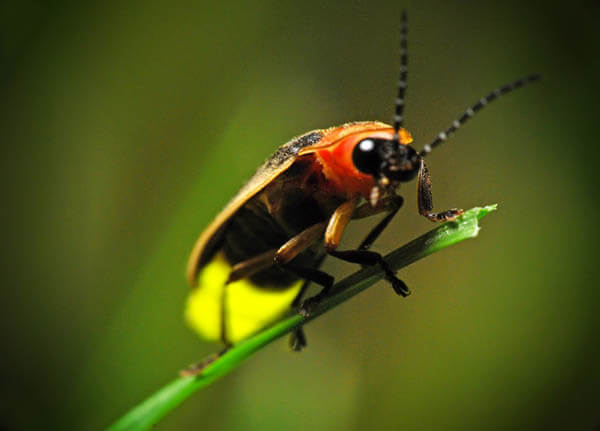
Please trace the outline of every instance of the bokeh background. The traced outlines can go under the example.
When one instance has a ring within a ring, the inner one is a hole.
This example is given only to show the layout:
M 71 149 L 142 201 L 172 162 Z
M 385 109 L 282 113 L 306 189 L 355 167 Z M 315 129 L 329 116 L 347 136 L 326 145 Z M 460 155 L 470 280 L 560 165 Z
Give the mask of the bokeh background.
M 437 209 L 499 203 L 499 211 L 484 219 L 481 236 L 412 265 L 400 274 L 414 292 L 408 299 L 399 299 L 382 283 L 306 327 L 310 347 L 300 355 L 289 353 L 283 340 L 268 347 L 231 375 L 194 396 L 155 428 L 161 430 L 201 429 L 322 430 L 403 429 L 598 429 L 600 417 L 598 214 L 598 7 L 592 2 L 553 7 L 550 3 L 497 2 L 493 3 L 365 1 L 237 2 L 45 2 L 8 0 L 0 5 L 0 120 L 3 247 L 0 313 L 0 430 L 91 430 L 105 427 L 134 404 L 176 376 L 179 369 L 220 348 L 200 340 L 183 324 L 182 309 L 188 289 L 183 275 L 187 255 L 201 230 L 270 153 L 295 134 L 354 120 L 391 120 L 397 73 L 398 24 L 401 8 L 408 8 L 410 62 L 406 117 L 419 149 L 489 89 L 531 72 L 543 73 L 543 82 L 514 93 L 484 111 L 428 159 Z M 406 206 L 376 247 L 386 252 L 433 227 L 417 214 L 414 184 L 404 188 Z M 353 245 L 371 222 L 355 223 L 344 243 Z M 352 272 L 353 266 L 329 262 L 326 267 L 339 276 Z

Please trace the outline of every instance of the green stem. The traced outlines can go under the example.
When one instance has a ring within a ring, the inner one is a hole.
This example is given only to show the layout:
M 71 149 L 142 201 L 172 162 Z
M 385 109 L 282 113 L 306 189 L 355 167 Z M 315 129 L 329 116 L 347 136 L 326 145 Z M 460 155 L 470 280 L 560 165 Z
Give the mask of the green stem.
M 162 418 L 186 399 L 193 393 L 232 371 L 251 355 L 266 345 L 328 311 L 364 290 L 382 278 L 383 274 L 378 265 L 360 270 L 335 284 L 331 295 L 312 308 L 309 315 L 292 314 L 235 346 L 203 368 L 199 375 L 188 377 L 181 377 L 168 384 L 131 410 L 111 426 L 107 431 L 133 431 L 148 430 Z M 467 211 L 454 222 L 448 222 L 440 226 L 387 255 L 385 259 L 393 270 L 397 270 L 442 249 L 466 239 L 475 237 L 479 231 L 478 220 L 496 208 L 496 204 L 481 208 L 477 207 Z

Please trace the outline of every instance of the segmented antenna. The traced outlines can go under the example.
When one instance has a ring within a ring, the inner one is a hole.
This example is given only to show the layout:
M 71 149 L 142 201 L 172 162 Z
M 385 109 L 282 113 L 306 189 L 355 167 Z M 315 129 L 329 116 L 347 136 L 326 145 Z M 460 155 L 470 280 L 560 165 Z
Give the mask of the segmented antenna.
M 400 54 L 400 74 L 398 82 L 398 91 L 395 103 L 394 126 L 394 140 L 397 140 L 399 128 L 402 127 L 403 123 L 404 96 L 406 91 L 407 81 L 407 33 L 408 29 L 407 22 L 407 15 L 406 10 L 402 10 L 401 23 Z
M 477 112 L 489 103 L 495 100 L 500 96 L 508 93 L 525 85 L 536 81 L 540 79 L 540 75 L 535 74 L 524 77 L 506 85 L 496 88 L 486 96 L 482 98 L 476 103 L 466 110 L 458 119 L 453 122 L 452 126 L 440 133 L 432 143 L 424 146 L 423 150 L 418 155 L 423 156 L 432 151 L 432 149 L 446 141 L 450 135 L 451 135 Z

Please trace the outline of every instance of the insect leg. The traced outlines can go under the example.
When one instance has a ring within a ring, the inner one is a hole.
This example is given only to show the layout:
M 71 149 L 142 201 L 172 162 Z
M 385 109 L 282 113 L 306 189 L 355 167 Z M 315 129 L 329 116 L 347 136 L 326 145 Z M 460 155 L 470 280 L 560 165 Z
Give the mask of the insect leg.
M 212 355 L 201 362 L 195 363 L 180 371 L 180 376 L 185 377 L 196 376 L 202 373 L 203 370 L 210 364 L 222 356 L 229 351 L 232 346 L 228 345 L 218 353 Z
M 296 352 L 300 351 L 307 346 L 306 336 L 302 326 L 301 326 L 296 329 L 290 334 L 288 343 L 291 349 Z M 294 300 L 291 305 L 291 308 L 294 309 L 300 307 L 302 303 L 302 299 L 309 286 L 311 282 L 310 280 L 305 280 L 299 292 Z
M 334 279 L 332 276 L 323 271 L 317 269 L 293 265 L 294 264 L 285 264 L 284 268 L 304 279 L 315 283 L 323 287 L 323 292 L 328 293 L 333 285 Z
M 232 268 L 227 281 L 228 284 L 241 279 L 249 277 L 256 273 L 269 268 L 273 266 L 275 262 L 275 257 L 277 253 L 277 249 L 273 249 L 246 260 L 235 264 Z
M 378 200 L 376 206 L 372 206 L 370 203 L 366 202 L 357 207 L 352 215 L 352 220 L 360 219 L 373 216 L 382 213 L 380 212 L 388 211 L 394 209 L 397 205 L 401 206 L 404 200 L 399 196 L 393 195 L 395 196 L 387 196 L 383 198 Z
M 300 290 L 297 295 L 293 301 L 291 305 L 292 308 L 298 308 L 302 303 L 303 297 L 307 290 L 310 284 L 314 280 L 306 279 Z M 313 269 L 316 270 L 321 266 L 326 256 L 322 256 L 318 261 Z M 332 285 L 333 283 L 333 276 L 332 278 Z M 319 282 L 315 284 L 320 284 Z
M 464 211 L 461 209 L 452 209 L 442 212 L 437 213 L 433 211 L 432 189 L 430 176 L 427 167 L 423 158 L 421 158 L 421 163 L 418 176 L 418 205 L 419 213 L 434 222 L 445 221 L 451 221 L 455 220 L 457 216 L 461 215 Z
M 256 273 L 269 268 L 276 264 L 284 266 L 321 237 L 325 228 L 325 223 L 318 223 L 306 229 L 290 239 L 278 249 L 272 249 L 254 257 L 238 263 L 233 266 L 227 281 L 229 283 L 248 277 Z M 289 267 L 292 271 L 294 267 Z
M 292 350 L 298 352 L 307 346 L 307 342 L 305 332 L 304 334 L 303 326 L 299 327 L 290 334 L 289 341 L 289 345 Z M 303 284 L 299 292 L 294 300 L 291 305 L 291 308 L 294 309 L 301 307 L 301 305 L 303 309 L 303 297 L 312 281 L 307 278 Z M 318 270 L 325 258 L 323 255 L 316 264 L 314 269 Z M 333 277 L 329 276 L 331 277 L 331 285 L 333 285 Z
M 288 263 L 306 249 L 322 237 L 326 227 L 326 223 L 322 222 L 309 227 L 290 239 L 277 250 L 274 259 L 276 264 L 284 265 Z
M 315 268 L 309 268 L 296 265 L 291 261 L 301 253 L 322 237 L 326 227 L 326 223 L 322 222 L 314 225 L 306 229 L 290 239 L 278 249 L 270 250 L 254 257 L 238 263 L 233 266 L 227 281 L 229 283 L 251 276 L 274 265 L 279 265 L 285 269 L 295 274 L 300 278 L 314 282 L 322 286 L 327 290 L 333 285 L 333 277 L 326 273 Z M 306 287 L 303 287 L 299 295 L 303 294 Z
M 349 250 L 341 251 L 333 250 L 329 251 L 329 254 L 342 260 L 349 262 L 367 266 L 378 265 L 382 268 L 385 273 L 385 277 L 391 284 L 396 294 L 405 297 L 409 295 L 410 291 L 404 282 L 397 277 L 394 272 L 379 253 L 367 250 Z
M 328 252 L 337 248 L 341 240 L 342 235 L 357 206 L 359 198 L 355 197 L 341 204 L 334 212 L 330 218 L 325 231 L 324 242 L 325 240 L 325 247 Z
M 307 342 L 305 333 L 302 326 L 296 329 L 290 334 L 289 341 L 289 345 L 292 350 L 296 352 L 300 352 L 304 348 L 307 346 Z
M 341 239 L 342 234 L 356 207 L 357 199 L 352 199 L 339 206 L 331 217 L 325 233 L 325 246 L 328 253 L 333 256 L 349 262 L 369 266 L 378 264 L 384 271 L 386 275 L 386 279 L 391 283 L 393 288 L 396 293 L 402 296 L 407 296 L 410 292 L 404 282 L 397 278 L 394 272 L 379 253 L 374 252 L 363 249 L 340 251 L 336 250 Z M 387 217 L 374 228 L 361 245 L 366 245 L 367 249 L 389 222 L 392 219 Z M 392 211 L 392 216 L 396 213 Z
M 291 261 L 303 251 L 321 238 L 325 229 L 325 222 L 313 225 L 289 240 L 276 251 L 275 262 L 287 270 L 306 280 L 316 283 L 323 287 L 321 294 L 327 294 L 333 285 L 334 278 L 325 272 L 313 267 L 305 267 L 296 265 Z M 306 289 L 306 283 L 302 288 L 299 297 Z
M 297 256 L 322 237 L 326 227 L 326 222 L 311 226 L 290 239 L 278 249 L 270 250 L 252 258 L 238 263 L 231 270 L 227 284 L 250 276 L 275 265 L 279 265 L 286 270 L 295 274 L 300 278 L 306 280 L 299 293 L 291 304 L 293 308 L 298 305 L 310 281 L 323 286 L 323 292 L 327 293 L 332 287 L 334 280 L 332 276 L 315 268 L 302 267 L 291 262 Z M 306 338 L 301 327 L 292 334 L 290 342 L 292 349 L 299 350 L 306 346 Z M 227 290 L 225 285 L 222 295 L 222 314 L 221 318 L 222 326 L 221 330 L 223 343 L 227 344 L 225 322 L 226 322 L 224 298 Z
M 227 293 L 228 289 L 227 288 L 227 284 L 225 284 L 222 289 L 221 292 L 220 304 L 221 308 L 220 319 L 221 317 L 220 324 L 220 334 L 221 342 L 225 345 L 225 349 L 228 349 L 232 344 L 228 341 L 227 334 L 227 312 L 226 307 Z
M 360 250 L 368 250 L 380 235 L 400 209 L 403 203 L 403 197 L 394 195 L 389 197 L 383 201 L 383 207 L 378 211 L 390 211 L 369 233 L 361 243 L 358 248 Z M 366 203 L 367 207 L 373 208 L 370 204 Z M 356 213 L 362 208 L 358 207 Z
M 301 304 L 303 295 L 306 291 L 311 281 L 323 287 L 321 291 L 313 298 L 308 299 L 311 303 L 318 302 L 318 299 L 327 295 L 330 291 L 334 282 L 334 278 L 329 274 L 316 268 L 301 267 L 289 262 L 301 252 L 320 238 L 325 230 L 325 223 L 319 223 L 307 229 L 291 239 L 278 250 L 276 261 L 281 264 L 283 263 L 284 268 L 294 273 L 300 277 L 306 280 L 297 296 L 292 304 L 292 309 Z M 290 348 L 294 351 L 298 352 L 307 346 L 306 336 L 301 326 L 291 333 L 289 340 Z M 308 307 L 308 303 L 304 302 L 301 307 L 303 311 Z M 317 267 L 324 261 L 324 256 L 318 263 Z

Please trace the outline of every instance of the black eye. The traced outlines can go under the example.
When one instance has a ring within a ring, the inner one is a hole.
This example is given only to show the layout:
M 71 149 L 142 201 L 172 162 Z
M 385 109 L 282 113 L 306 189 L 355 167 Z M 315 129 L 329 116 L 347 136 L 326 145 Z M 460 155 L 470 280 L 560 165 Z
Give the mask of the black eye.
M 378 150 L 378 146 L 375 140 L 368 138 L 359 142 L 355 147 L 353 151 L 352 159 L 355 166 L 361 172 L 373 175 L 379 171 L 381 166 L 381 162 Z

